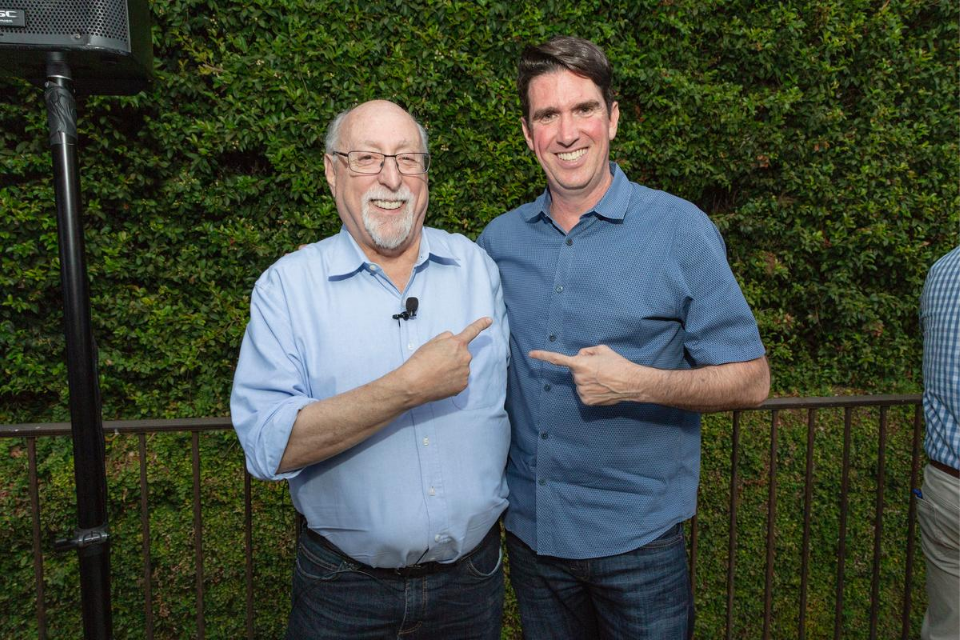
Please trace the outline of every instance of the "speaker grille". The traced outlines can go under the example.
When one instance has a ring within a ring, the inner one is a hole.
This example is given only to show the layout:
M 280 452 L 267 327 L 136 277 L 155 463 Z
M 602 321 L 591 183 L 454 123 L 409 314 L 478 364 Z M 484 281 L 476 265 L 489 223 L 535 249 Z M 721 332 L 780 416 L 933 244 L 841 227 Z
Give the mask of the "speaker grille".
M 0 33 L 55 35 L 72 36 L 76 34 L 95 36 L 126 42 L 129 37 L 126 0 L 0 0 L 0 9 L 14 9 L 23 10 L 26 15 L 26 27 L 0 27 Z

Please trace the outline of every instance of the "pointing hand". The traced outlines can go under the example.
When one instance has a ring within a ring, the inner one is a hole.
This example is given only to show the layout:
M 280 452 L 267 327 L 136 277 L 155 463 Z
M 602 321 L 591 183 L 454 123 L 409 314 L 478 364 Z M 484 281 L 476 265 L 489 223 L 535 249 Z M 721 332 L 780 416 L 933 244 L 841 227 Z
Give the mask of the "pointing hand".
M 438 335 L 420 347 L 401 368 L 406 373 L 408 388 L 417 395 L 418 404 L 437 400 L 458 394 L 467 387 L 472 357 L 468 345 L 492 324 L 492 318 L 484 317 L 474 321 L 456 335 L 448 331 Z
M 639 368 L 607 346 L 599 345 L 582 349 L 576 355 L 570 356 L 555 352 L 540 350 L 529 351 L 529 357 L 570 369 L 579 397 L 584 404 L 592 406 L 603 406 L 616 404 L 622 401 L 634 399 L 634 394 L 631 390 L 631 381 L 635 379 Z

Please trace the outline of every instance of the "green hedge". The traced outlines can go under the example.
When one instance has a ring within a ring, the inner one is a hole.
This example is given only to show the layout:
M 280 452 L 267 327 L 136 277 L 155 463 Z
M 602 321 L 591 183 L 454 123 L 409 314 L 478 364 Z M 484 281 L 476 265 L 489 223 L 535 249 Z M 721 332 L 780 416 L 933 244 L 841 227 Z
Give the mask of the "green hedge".
M 108 417 L 224 415 L 251 282 L 284 252 L 337 231 L 340 225 L 323 179 L 321 142 L 326 124 L 339 109 L 380 96 L 399 100 L 423 119 L 433 138 L 429 224 L 475 236 L 492 217 L 533 197 L 543 188 L 542 174 L 521 138 L 513 77 L 522 46 L 561 32 L 587 36 L 605 47 L 616 68 L 622 119 L 613 154 L 633 179 L 684 196 L 704 208 L 725 234 L 731 263 L 759 320 L 780 393 L 848 387 L 872 390 L 916 389 L 919 381 L 918 295 L 926 268 L 958 238 L 958 12 L 955 2 L 639 2 L 344 2 L 171 0 L 153 4 L 156 83 L 151 91 L 135 97 L 95 97 L 79 101 L 81 178 L 95 329 L 100 348 L 104 411 Z M 43 420 L 66 417 L 55 213 L 42 91 L 13 82 L 0 101 L 0 247 L 0 421 Z
M 703 207 L 724 233 L 732 266 L 755 313 L 772 362 L 775 392 L 815 394 L 854 389 L 881 392 L 918 390 L 920 381 L 917 305 L 924 274 L 934 259 L 958 243 L 958 181 L 958 7 L 947 0 L 746 1 L 658 0 L 515 3 L 494 1 L 165 0 L 152 3 L 156 81 L 151 91 L 135 97 L 94 97 L 78 100 L 82 198 L 105 418 L 226 416 L 232 372 L 248 311 L 248 293 L 259 272 L 287 251 L 338 231 L 339 222 L 322 175 L 322 137 L 334 113 L 361 100 L 382 97 L 398 100 L 419 116 L 430 131 L 434 157 L 428 223 L 473 237 L 496 215 L 534 197 L 544 186 L 540 170 L 521 138 L 513 79 L 521 48 L 560 32 L 589 37 L 604 47 L 614 64 L 622 122 L 611 153 L 634 180 L 681 195 Z M 0 83 L 0 422 L 46 421 L 68 418 L 53 186 L 42 92 L 15 80 Z M 52 479 L 70 455 L 52 444 L 40 453 Z M 0 442 L 0 473 L 22 461 L 20 445 Z M 17 479 L 0 483 L 0 501 L 19 499 Z M 71 521 L 68 500 L 52 519 Z M 22 561 L 3 554 L 0 570 Z M 69 474 L 57 486 L 70 495 Z

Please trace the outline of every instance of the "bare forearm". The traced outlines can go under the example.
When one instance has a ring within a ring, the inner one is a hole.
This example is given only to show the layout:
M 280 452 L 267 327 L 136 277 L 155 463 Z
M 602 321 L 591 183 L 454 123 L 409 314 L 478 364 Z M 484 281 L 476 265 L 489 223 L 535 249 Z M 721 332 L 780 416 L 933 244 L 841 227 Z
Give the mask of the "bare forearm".
M 638 366 L 633 377 L 631 400 L 659 404 L 694 411 L 718 411 L 757 406 L 768 397 L 770 381 L 769 369 L 765 357 L 749 361 L 708 366 L 687 370 L 662 370 Z
M 529 357 L 570 369 L 580 400 L 588 406 L 607 406 L 626 401 L 657 404 L 695 411 L 712 411 L 757 406 L 765 400 L 769 391 L 769 369 L 765 358 L 761 357 L 751 361 L 701 367 L 693 370 L 663 370 L 636 364 L 626 359 L 605 344 L 583 348 L 574 356 L 535 349 L 529 353 Z
M 299 412 L 279 466 L 278 472 L 286 472 L 324 460 L 350 448 L 370 437 L 404 412 L 417 404 L 412 394 L 408 393 L 399 379 L 398 371 L 394 371 L 379 379 L 350 391 L 307 405 Z
M 489 317 L 483 317 L 473 322 L 457 335 L 446 331 L 421 346 L 405 364 L 380 378 L 358 388 L 306 406 L 299 412 L 279 466 L 279 472 L 290 471 L 321 461 L 348 449 L 370 437 L 404 412 L 421 404 L 455 395 L 467 387 L 471 357 L 468 344 L 493 323 Z

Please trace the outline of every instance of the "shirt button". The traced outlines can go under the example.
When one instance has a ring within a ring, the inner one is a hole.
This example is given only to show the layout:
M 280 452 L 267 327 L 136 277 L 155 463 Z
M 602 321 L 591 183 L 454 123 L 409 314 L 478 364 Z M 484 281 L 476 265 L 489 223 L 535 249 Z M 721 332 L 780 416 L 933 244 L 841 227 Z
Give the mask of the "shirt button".
M 540 431 L 540 438 L 544 440 L 548 439 L 548 434 L 546 431 L 542 431 L 541 433 Z
M 440 542 L 441 540 L 441 535 L 437 534 L 434 538 L 435 542 Z
M 543 487 L 546 483 L 546 479 L 545 479 L 542 478 L 538 480 L 538 484 Z
M 570 238 L 567 238 L 565 243 L 566 243 L 567 246 L 572 246 L 573 242 L 574 241 Z
M 545 383 L 543 387 L 544 391 L 550 391 L 552 387 L 549 383 Z
M 428 437 L 424 437 L 423 440 L 423 445 L 425 446 L 429 446 L 429 439 Z
M 554 334 L 550 334 L 548 337 L 548 338 L 550 342 L 554 342 L 557 340 L 557 336 Z
M 375 265 L 371 265 L 370 264 L 369 269 L 371 272 L 375 272 L 377 270 L 377 266 Z
M 561 285 L 557 285 L 555 289 L 555 290 L 557 293 L 561 293 L 563 290 L 563 286 Z
M 413 343 L 408 343 L 407 348 L 407 349 L 411 351 L 414 350 L 414 347 Z
M 430 487 L 429 490 L 429 495 L 434 496 L 435 496 L 436 492 L 434 487 Z

